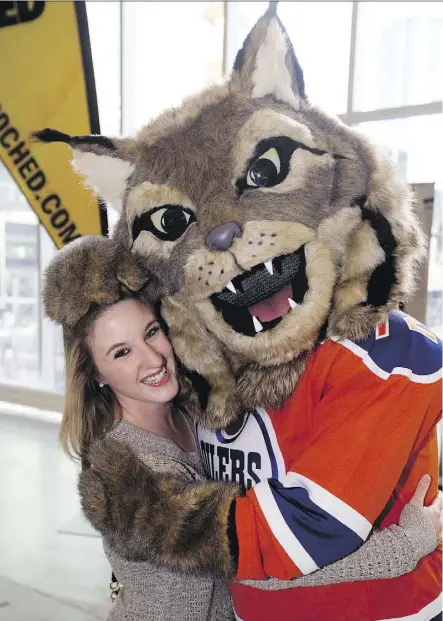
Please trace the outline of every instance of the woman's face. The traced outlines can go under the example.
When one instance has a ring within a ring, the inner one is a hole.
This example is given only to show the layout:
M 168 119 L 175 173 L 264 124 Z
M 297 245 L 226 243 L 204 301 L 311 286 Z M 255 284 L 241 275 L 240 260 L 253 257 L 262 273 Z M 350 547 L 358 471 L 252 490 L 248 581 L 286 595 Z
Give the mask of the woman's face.
M 98 317 L 93 326 L 88 339 L 88 344 L 99 375 L 98 381 L 109 385 L 118 399 L 122 397 L 149 403 L 167 403 L 175 397 L 178 391 L 178 384 L 173 353 L 171 345 L 150 308 L 138 301 L 132 300 L 125 300 L 116 303 Z

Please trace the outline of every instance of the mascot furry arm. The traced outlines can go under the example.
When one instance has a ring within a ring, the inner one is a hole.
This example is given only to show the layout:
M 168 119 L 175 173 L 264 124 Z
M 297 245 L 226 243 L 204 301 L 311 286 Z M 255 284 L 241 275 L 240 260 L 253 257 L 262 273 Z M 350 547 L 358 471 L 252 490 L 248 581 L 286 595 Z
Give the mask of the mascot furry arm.
M 441 411 L 441 342 L 424 327 L 397 309 L 413 290 L 415 264 L 422 254 L 423 239 L 407 187 L 363 135 L 312 106 L 305 95 L 302 71 L 281 22 L 271 7 L 248 35 L 227 85 L 213 87 L 153 121 L 132 140 L 94 136 L 72 137 L 50 131 L 39 133 L 40 140 L 68 142 L 74 151 L 76 165 L 105 198 L 122 201 L 122 213 L 114 234 L 115 243 L 139 256 L 161 284 L 162 309 L 176 353 L 202 389 L 203 410 L 198 430 L 203 454 L 214 478 L 242 481 L 247 490 L 230 511 L 232 498 L 219 498 L 219 509 L 208 499 L 209 513 L 203 501 L 190 521 L 188 511 L 176 514 L 172 533 L 189 532 L 189 549 L 176 548 L 175 563 L 189 557 L 188 569 L 203 570 L 202 556 L 193 554 L 193 520 L 208 520 L 208 532 L 215 532 L 214 521 L 227 541 L 221 546 L 229 556 L 239 544 L 237 578 L 290 578 L 307 574 L 357 550 L 375 524 L 394 524 L 424 471 L 434 476 L 428 502 L 436 494 L 437 442 L 435 427 Z M 377 619 L 399 617 L 424 608 L 437 593 L 439 568 L 437 552 L 425 559 L 411 575 L 401 598 L 404 612 L 380 610 L 390 598 L 390 588 L 362 583 L 354 601 L 364 598 Z M 138 521 L 136 507 L 143 499 L 134 501 L 133 525 L 141 524 L 152 542 L 163 535 L 157 519 Z M 332 621 L 334 596 L 323 590 L 320 598 Z M 295 611 L 300 599 L 293 599 L 287 606 Z M 160 561 L 171 564 L 171 556 L 159 557 Z M 254 598 L 265 606 L 256 588 Z M 193 496 L 183 493 L 193 508 Z M 88 512 L 86 490 L 82 498 Z
M 178 476 L 156 474 L 144 465 L 131 450 L 120 443 L 109 439 L 95 443 L 88 456 L 89 466 L 82 469 L 78 486 L 83 511 L 91 523 L 122 557 L 134 561 L 141 561 L 147 558 L 173 570 L 209 573 L 224 579 L 233 577 L 236 570 L 237 544 L 234 521 L 229 516 L 235 508 L 234 500 L 241 494 L 237 486 L 230 484 L 222 485 L 212 482 L 193 484 Z M 231 525 L 230 532 L 225 528 L 228 521 Z

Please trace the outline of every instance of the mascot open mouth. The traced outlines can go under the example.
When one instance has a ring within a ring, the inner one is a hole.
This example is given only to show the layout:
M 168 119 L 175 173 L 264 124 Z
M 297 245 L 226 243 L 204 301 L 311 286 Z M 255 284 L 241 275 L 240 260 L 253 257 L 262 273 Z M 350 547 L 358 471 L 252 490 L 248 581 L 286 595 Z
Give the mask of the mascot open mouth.
M 211 300 L 215 308 L 222 314 L 224 321 L 228 324 L 237 332 L 247 336 L 254 336 L 260 332 L 269 330 L 278 325 L 284 315 L 302 302 L 308 288 L 304 247 L 303 246 L 295 252 L 277 257 L 269 261 L 257 265 L 247 272 L 237 276 L 220 292 L 211 296 Z

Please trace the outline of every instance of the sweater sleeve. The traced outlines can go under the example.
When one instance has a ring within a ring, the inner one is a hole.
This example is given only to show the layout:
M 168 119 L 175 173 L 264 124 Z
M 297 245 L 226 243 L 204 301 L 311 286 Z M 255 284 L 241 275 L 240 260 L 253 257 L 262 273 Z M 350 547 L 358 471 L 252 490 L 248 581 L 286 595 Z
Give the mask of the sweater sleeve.
M 297 587 L 324 586 L 338 583 L 393 578 L 401 576 L 413 570 L 416 566 L 419 560 L 434 550 L 437 544 L 435 529 L 432 523 L 420 507 L 408 504 L 402 512 L 399 525 L 393 525 L 382 530 L 376 530 L 369 538 L 357 551 L 342 559 L 313 573 L 293 580 L 283 581 L 272 579 L 265 581 L 242 581 L 242 584 L 266 590 L 277 590 Z

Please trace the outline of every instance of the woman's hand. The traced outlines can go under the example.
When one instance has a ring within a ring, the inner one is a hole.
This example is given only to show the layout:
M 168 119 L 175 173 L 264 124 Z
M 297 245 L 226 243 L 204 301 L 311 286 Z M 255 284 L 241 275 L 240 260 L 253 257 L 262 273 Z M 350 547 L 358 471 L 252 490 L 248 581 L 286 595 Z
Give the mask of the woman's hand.
M 438 544 L 442 543 L 442 493 L 440 490 L 431 505 L 427 507 L 424 506 L 425 498 L 431 482 L 431 477 L 427 474 L 420 479 L 415 492 L 409 503 L 422 509 L 433 525 L 435 530 Z

